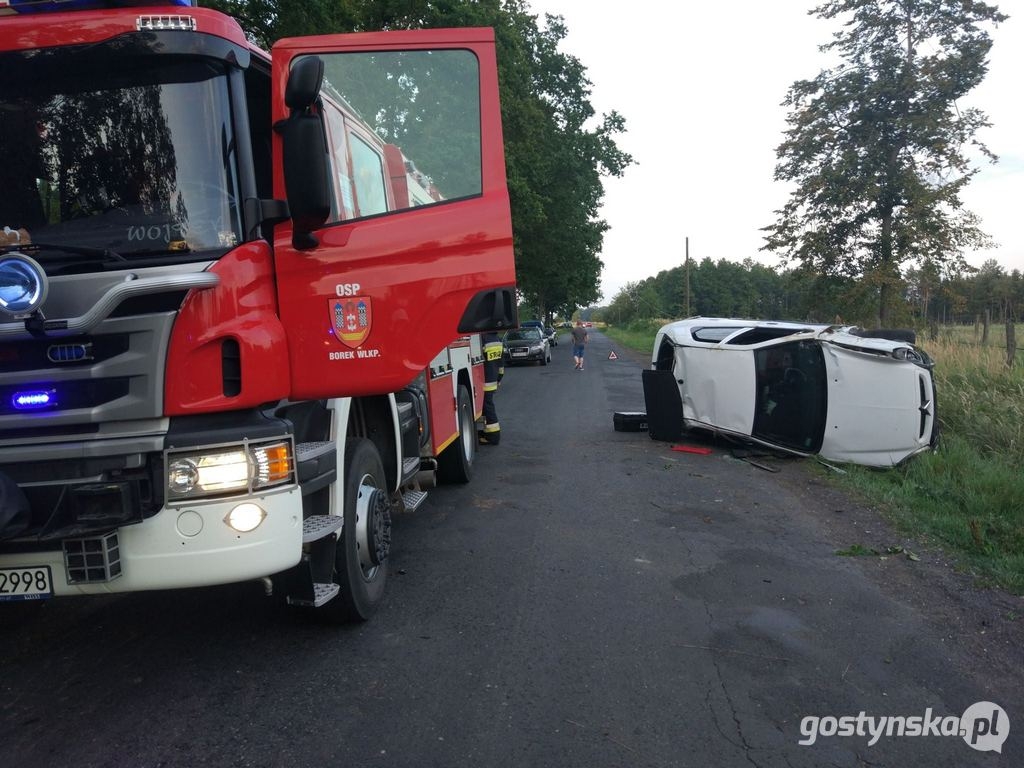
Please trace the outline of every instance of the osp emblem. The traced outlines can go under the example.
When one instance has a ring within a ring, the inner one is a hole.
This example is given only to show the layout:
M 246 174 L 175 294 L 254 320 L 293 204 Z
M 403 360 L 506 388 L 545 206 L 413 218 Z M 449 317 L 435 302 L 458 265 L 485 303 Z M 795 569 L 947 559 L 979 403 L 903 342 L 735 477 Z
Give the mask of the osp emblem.
M 328 301 L 332 326 L 335 336 L 341 343 L 350 348 L 358 348 L 367 338 L 371 330 L 372 322 L 371 298 L 364 296 L 353 296 L 342 298 L 333 298 Z

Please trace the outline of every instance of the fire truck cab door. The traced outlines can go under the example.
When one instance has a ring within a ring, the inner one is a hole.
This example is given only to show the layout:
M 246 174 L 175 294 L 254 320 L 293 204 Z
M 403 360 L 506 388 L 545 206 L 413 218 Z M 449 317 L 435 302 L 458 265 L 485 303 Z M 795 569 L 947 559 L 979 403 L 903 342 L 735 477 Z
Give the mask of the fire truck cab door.
M 281 133 L 292 113 L 285 101 L 289 73 L 298 61 L 315 56 L 323 61 L 323 78 L 318 97 L 305 112 L 321 119 L 328 163 L 326 174 L 320 173 L 327 195 L 315 194 L 327 219 L 296 218 L 275 226 L 274 242 L 280 316 L 288 336 L 292 399 L 350 396 L 397 391 L 406 385 L 449 343 L 466 332 L 503 329 L 514 322 L 514 268 L 510 214 L 505 172 L 493 30 L 468 28 L 318 36 L 280 40 L 272 49 L 275 197 L 287 199 L 285 160 L 290 180 L 302 177 L 293 160 L 307 151 L 285 152 Z

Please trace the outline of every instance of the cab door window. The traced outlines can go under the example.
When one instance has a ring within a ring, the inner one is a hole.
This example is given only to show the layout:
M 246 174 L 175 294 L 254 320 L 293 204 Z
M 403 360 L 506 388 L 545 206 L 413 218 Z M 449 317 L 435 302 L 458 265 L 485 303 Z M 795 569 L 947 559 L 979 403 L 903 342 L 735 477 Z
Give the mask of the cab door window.
M 423 205 L 439 204 L 482 195 L 481 119 L 478 60 L 471 51 L 456 49 L 319 54 L 326 70 L 321 101 L 329 138 L 335 199 L 330 222 L 398 212 Z
M 322 102 L 327 131 L 332 179 L 331 211 L 327 222 L 334 223 L 356 216 L 352 188 L 351 171 L 348 156 L 348 147 L 344 114 L 341 107 L 329 98 L 324 98 Z
M 352 162 L 352 170 L 356 202 L 359 216 L 368 216 L 387 212 L 388 208 L 383 159 L 373 148 L 357 135 L 351 134 L 350 143 Z

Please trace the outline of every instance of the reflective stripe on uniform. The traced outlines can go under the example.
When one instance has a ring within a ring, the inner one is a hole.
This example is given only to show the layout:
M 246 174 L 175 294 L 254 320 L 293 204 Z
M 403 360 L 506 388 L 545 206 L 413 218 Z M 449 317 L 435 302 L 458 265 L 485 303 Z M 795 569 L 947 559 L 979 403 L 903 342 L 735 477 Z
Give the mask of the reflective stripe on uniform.
M 491 433 L 500 431 L 500 427 L 498 422 L 494 422 L 485 425 L 484 429 L 484 433 Z
M 488 342 L 485 347 L 485 356 L 488 361 L 492 361 L 499 360 L 502 356 L 503 350 L 503 346 L 501 342 Z
M 499 386 L 497 382 L 485 382 L 484 387 L 484 392 L 492 392 L 497 391 L 498 387 Z

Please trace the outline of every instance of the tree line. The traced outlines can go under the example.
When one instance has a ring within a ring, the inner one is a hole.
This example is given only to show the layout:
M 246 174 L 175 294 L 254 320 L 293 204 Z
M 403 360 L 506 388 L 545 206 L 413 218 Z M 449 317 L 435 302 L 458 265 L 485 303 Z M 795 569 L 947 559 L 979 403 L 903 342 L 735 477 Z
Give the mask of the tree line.
M 803 267 L 790 269 L 767 266 L 749 258 L 741 262 L 706 258 L 659 272 L 656 276 L 625 284 L 608 305 L 590 309 L 589 318 L 620 325 L 638 320 L 664 320 L 696 315 L 822 322 L 844 322 L 873 328 L 877 321 L 877 291 L 858 278 L 825 276 Z M 950 276 L 940 276 L 935 270 L 909 269 L 890 308 L 889 325 L 923 327 L 935 324 L 972 323 L 987 315 L 993 321 L 1019 320 L 1024 303 L 1024 273 L 1018 269 L 1008 271 L 994 260 L 987 260 L 979 269 L 965 268 Z

